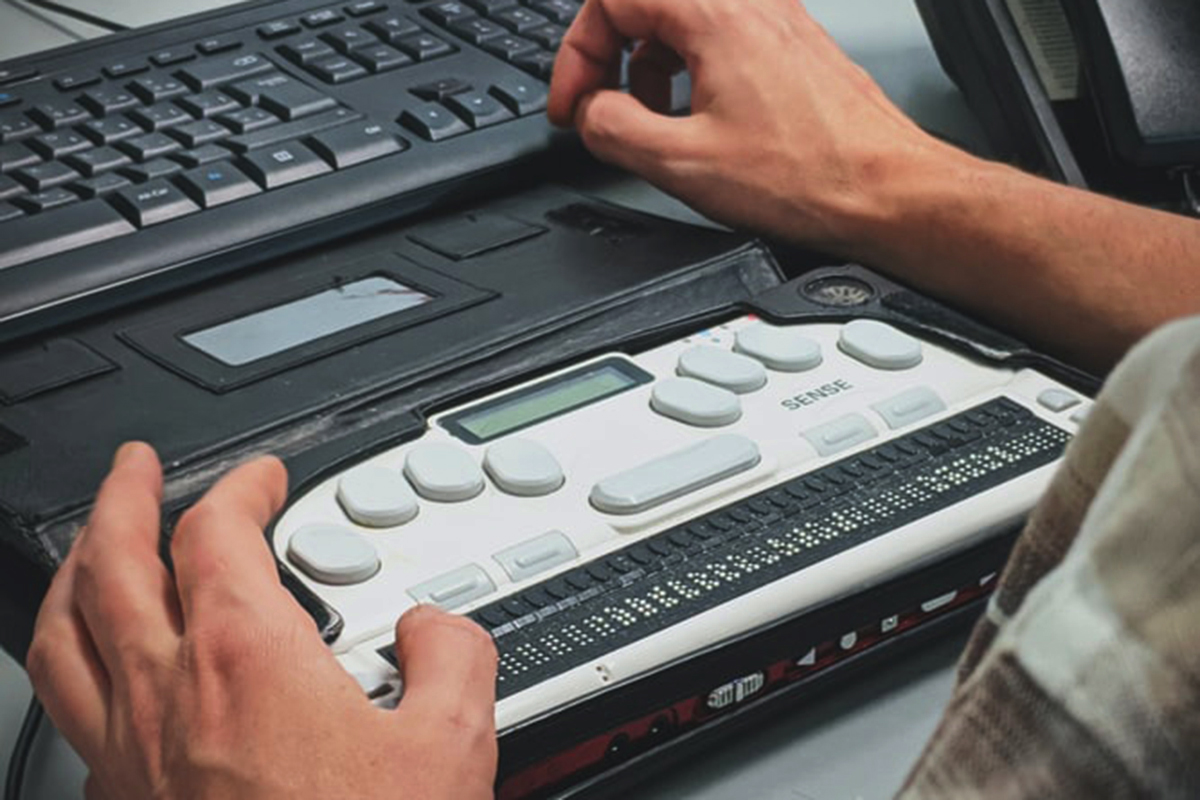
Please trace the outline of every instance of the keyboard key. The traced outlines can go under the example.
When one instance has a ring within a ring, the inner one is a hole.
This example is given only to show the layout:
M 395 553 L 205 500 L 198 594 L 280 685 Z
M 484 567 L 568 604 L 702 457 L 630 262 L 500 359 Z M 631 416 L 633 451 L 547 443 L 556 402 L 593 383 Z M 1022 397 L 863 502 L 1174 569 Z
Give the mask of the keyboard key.
M 244 133 L 273 125 L 279 122 L 278 117 L 268 111 L 257 108 L 246 108 L 221 116 L 219 121 L 228 126 L 238 133 Z
M 170 131 L 169 135 L 179 140 L 185 147 L 195 148 L 204 144 L 229 137 L 232 133 L 228 128 L 212 120 L 198 120 L 178 127 Z
M 530 40 L 514 35 L 505 35 L 488 40 L 483 45 L 484 49 L 509 62 L 520 56 L 539 51 L 539 46 Z
M 25 192 L 25 187 L 10 176 L 0 175 L 0 200 L 6 200 L 16 196 Z
M 238 168 L 227 162 L 219 162 L 192 170 L 179 177 L 178 181 L 184 192 L 203 208 L 210 208 L 262 192 L 261 188 Z
M 92 144 L 88 139 L 76 132 L 68 130 L 39 135 L 28 142 L 29 147 L 48 159 L 55 159 L 90 148 Z
M 71 189 L 86 199 L 101 197 L 131 185 L 128 179 L 116 173 L 111 172 L 71 184 Z
M 0 223 L 8 222 L 14 220 L 19 219 L 25 216 L 25 212 L 18 207 L 7 202 L 0 202 Z M 2 250 L 2 245 L 0 245 L 0 250 Z
M 238 102 L 224 93 L 216 91 L 206 91 L 180 99 L 177 103 L 196 118 L 209 118 L 241 108 Z
M 463 19 L 448 26 L 454 32 L 472 43 L 477 45 L 481 44 L 489 39 L 504 35 L 508 32 L 504 27 L 485 19 L 477 18 Z
M 506 79 L 497 83 L 490 88 L 489 92 L 515 114 L 521 116 L 542 111 L 547 107 L 547 90 L 544 84 L 534 80 L 517 78 L 519 79 Z
M 448 109 L 436 103 L 425 103 L 403 112 L 398 121 L 404 126 L 429 141 L 440 141 L 470 131 L 470 126 Z
M 23 144 L 16 143 L 0 146 L 0 173 L 6 173 L 18 168 L 40 163 L 42 158 Z
M 14 200 L 15 204 L 29 212 L 36 214 L 55 209 L 78 202 L 80 198 L 75 194 L 64 188 L 59 187 L 19 197 Z
M 92 118 L 87 110 L 72 102 L 56 102 L 36 105 L 30 112 L 30 117 L 47 129 L 53 129 L 74 124 Z
M 501 104 L 496 98 L 478 91 L 471 91 L 451 96 L 444 101 L 445 105 L 466 121 L 474 128 L 481 128 L 514 118 L 513 114 Z
M 0 68 L 0 85 L 7 85 L 31 78 L 35 77 L 39 74 L 37 69 L 29 67 L 19 66 Z
M 339 127 L 313 136 L 308 142 L 312 149 L 336 169 L 343 169 L 367 161 L 400 152 L 407 147 L 404 143 L 385 131 L 382 126 L 374 123 L 364 123 Z
M 549 24 L 549 19 L 533 11 L 519 7 L 503 10 L 492 15 L 491 19 L 497 22 L 515 33 L 523 34 L 527 31 Z
M 422 100 L 431 101 L 442 101 L 452 95 L 473 90 L 472 85 L 461 79 L 450 77 L 411 87 L 410 92 Z
M 182 170 L 182 166 L 175 161 L 164 158 L 160 158 L 149 161 L 142 165 L 130 167 L 121 170 L 121 174 L 135 183 L 144 183 L 176 174 Z
M 318 28 L 328 26 L 343 21 L 344 17 L 338 12 L 332 9 L 326 9 L 310 13 L 302 17 L 302 21 L 307 27 L 314 28 Z
M 129 89 L 134 93 L 144 102 L 150 104 L 158 102 L 188 93 L 187 87 L 177 79 L 163 76 L 150 76 L 137 79 L 129 84 Z
M 295 63 L 302 65 L 307 65 L 320 60 L 336 56 L 336 51 L 326 43 L 315 39 L 311 39 L 280 47 L 279 51 L 284 57 Z
M 308 148 L 297 143 L 290 143 L 250 153 L 242 158 L 242 165 L 246 172 L 265 189 L 271 189 L 317 176 L 333 170 L 328 164 Z
M 547 50 L 556 51 L 560 48 L 567 31 L 565 27 L 555 24 L 548 24 L 526 31 L 524 35 Z
M 247 103 L 254 103 L 286 120 L 291 120 L 323 111 L 336 106 L 336 100 L 300 82 L 281 74 L 273 74 L 232 85 L 229 89 L 230 94 L 237 97 Z
M 384 41 L 393 45 L 402 38 L 422 32 L 422 28 L 403 17 L 393 16 L 395 17 L 382 18 L 368 23 L 365 27 Z
M 259 26 L 257 30 L 260 37 L 266 40 L 272 40 L 284 37 L 300 32 L 301 28 L 293 22 L 286 20 L 280 20 L 267 23 Z
M 101 145 L 108 145 L 144 133 L 142 127 L 125 117 L 119 116 L 100 120 L 94 120 L 83 125 L 81 129 L 85 135 L 95 143 Z
M 80 96 L 80 103 L 97 115 L 102 116 L 139 105 L 137 97 L 131 92 L 119 87 L 102 87 L 88 90 Z
M 363 115 L 345 108 L 339 108 L 293 122 L 282 124 L 231 138 L 222 144 L 236 153 L 243 153 L 298 139 L 351 122 L 361 120 Z
M 344 7 L 345 12 L 351 16 L 356 17 L 362 17 L 385 11 L 387 7 L 383 3 L 378 0 L 360 0 Z
M 200 91 L 210 89 L 220 84 L 241 80 L 274 69 L 274 65 L 262 55 L 257 53 L 248 53 L 206 60 L 179 71 L 177 75 L 195 90 Z
M 158 52 L 151 56 L 150 61 L 157 66 L 162 67 L 166 67 L 193 60 L 197 57 L 193 52 L 183 49 L 166 49 Z
M 582 5 L 576 0 L 534 0 L 528 4 L 535 11 L 565 26 L 569 25 L 579 13 Z
M 163 103 L 156 105 L 131 111 L 128 116 L 150 131 L 159 131 L 184 124 L 193 121 L 192 116 L 178 106 L 171 103 Z
M 308 66 L 309 71 L 328 83 L 335 84 L 340 84 L 369 74 L 363 66 L 352 60 L 339 56 L 316 61 Z
M 355 28 L 342 29 L 323 34 L 321 38 L 341 53 L 348 54 L 359 48 L 379 43 L 378 39 L 365 31 Z
M 23 115 L 10 114 L 0 116 L 0 144 L 5 144 L 29 137 L 41 132 L 41 128 Z
M 418 61 L 425 61 L 454 52 L 454 48 L 446 42 L 432 35 L 423 33 L 402 38 L 394 42 L 395 46 L 413 58 Z
M 72 91 L 84 88 L 99 83 L 102 79 L 99 73 L 90 71 L 82 71 L 63 74 L 58 77 L 54 80 L 54 86 L 61 91 Z
M 116 146 L 140 162 L 145 162 L 174 152 L 183 149 L 182 145 L 176 140 L 163 133 L 151 133 L 122 141 Z
M 67 157 L 66 162 L 82 174 L 88 177 L 94 177 L 101 173 L 113 170 L 131 163 L 129 156 L 111 147 L 100 147 L 81 152 Z
M 544 51 L 538 51 L 519 56 L 511 62 L 516 66 L 547 82 L 550 80 L 555 60 L 555 54 Z
M 61 252 L 135 232 L 135 228 L 104 202 L 93 201 L 76 204 L 60 209 L 53 215 L 28 217 L 6 223 L 3 234 L 0 238 L 0 269 L 32 261 Z
M 171 154 L 171 158 L 189 169 L 219 161 L 229 157 L 230 151 L 223 147 L 213 144 L 209 144 L 198 148 L 178 153 Z
M 149 70 L 149 66 L 145 62 L 123 61 L 111 64 L 103 68 L 104 74 L 113 79 L 135 75 Z
M 501 10 L 512 7 L 516 5 L 516 0 L 466 0 L 467 4 L 474 8 L 481 13 L 485 15 L 490 16 Z
M 111 195 L 110 199 L 114 206 L 139 228 L 143 228 L 183 216 L 200 210 L 198 206 L 179 189 L 165 180 L 160 179 L 149 183 L 120 190 Z
M 452 23 L 477 17 L 476 11 L 464 3 L 452 0 L 436 3 L 423 9 L 422 14 L 442 26 L 448 26 Z
M 197 43 L 196 48 L 199 52 L 205 55 L 212 55 L 227 52 L 241 48 L 242 44 L 240 40 L 231 36 L 214 36 Z
M 356 51 L 351 56 L 356 60 L 364 65 L 374 73 L 378 73 L 412 64 L 414 59 L 388 45 L 381 44 L 367 47 Z

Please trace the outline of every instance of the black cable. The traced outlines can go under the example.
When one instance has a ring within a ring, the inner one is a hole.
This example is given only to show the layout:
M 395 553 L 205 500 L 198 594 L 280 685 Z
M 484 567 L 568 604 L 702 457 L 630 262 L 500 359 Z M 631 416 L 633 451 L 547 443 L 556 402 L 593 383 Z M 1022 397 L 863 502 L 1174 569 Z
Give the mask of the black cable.
M 30 5 L 112 32 L 119 32 L 128 30 L 127 26 L 115 22 L 59 3 L 54 0 L 24 0 Z
M 44 717 L 44 710 L 35 695 L 30 701 L 17 739 L 10 757 L 4 791 L 4 800 L 20 800 L 27 766 L 40 725 Z
M 4 0 L 5 3 L 19 13 L 32 17 L 63 34 L 76 41 L 84 41 L 86 37 L 71 30 L 60 22 L 53 19 L 43 12 L 37 9 L 22 5 L 16 0 Z

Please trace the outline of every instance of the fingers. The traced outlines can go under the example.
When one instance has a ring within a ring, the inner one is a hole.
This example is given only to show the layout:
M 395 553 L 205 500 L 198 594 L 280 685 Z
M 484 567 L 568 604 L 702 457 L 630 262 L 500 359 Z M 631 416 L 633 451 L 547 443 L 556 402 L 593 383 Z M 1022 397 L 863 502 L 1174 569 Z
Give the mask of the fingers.
M 400 713 L 418 715 L 427 720 L 442 720 L 457 732 L 480 738 L 493 736 L 497 654 L 491 638 L 479 627 L 465 618 L 444 612 L 432 606 L 418 606 L 405 614 L 397 624 L 396 641 L 397 655 L 404 684 L 404 697 L 400 707 Z
M 119 449 L 110 473 L 100 488 L 85 534 L 78 541 L 71 556 L 76 561 L 71 576 L 75 603 L 110 674 L 118 673 L 126 658 L 165 653 L 178 633 L 178 614 L 173 584 L 159 554 L 161 519 L 162 471 L 154 451 L 143 443 L 130 443 Z
M 282 463 L 276 458 L 264 457 L 242 465 L 220 479 L 206 495 L 181 518 L 172 538 L 172 557 L 185 626 L 208 611 L 223 615 L 235 608 L 240 612 L 255 611 L 269 617 L 295 605 L 280 583 L 276 566 L 263 531 L 284 503 L 287 489 L 287 475 Z
M 81 615 L 75 605 L 74 578 L 77 561 L 73 552 L 59 569 L 44 599 L 35 624 L 33 639 L 27 656 L 26 667 L 35 691 L 48 714 L 68 742 L 85 758 L 99 752 L 107 727 L 111 696 L 109 678 Z
M 619 68 L 624 44 L 632 39 L 657 42 L 685 57 L 698 45 L 708 16 L 695 13 L 695 4 L 665 0 L 588 0 L 565 37 L 555 64 L 548 104 L 548 115 L 555 124 L 566 127 L 575 120 L 577 107 L 583 99 L 602 88 L 615 88 L 610 80 Z
M 676 177 L 676 162 L 686 159 L 695 149 L 694 138 L 698 130 L 695 118 L 677 119 L 654 113 L 633 97 L 620 92 L 607 90 L 595 93 L 584 99 L 578 110 L 576 126 L 586 146 L 597 158 L 639 174 L 660 185 Z
M 672 92 L 672 78 L 686 67 L 682 58 L 672 50 L 655 41 L 647 41 L 639 44 L 630 58 L 629 69 L 629 82 L 631 94 L 638 99 L 650 110 L 659 114 L 667 114 L 671 112 Z

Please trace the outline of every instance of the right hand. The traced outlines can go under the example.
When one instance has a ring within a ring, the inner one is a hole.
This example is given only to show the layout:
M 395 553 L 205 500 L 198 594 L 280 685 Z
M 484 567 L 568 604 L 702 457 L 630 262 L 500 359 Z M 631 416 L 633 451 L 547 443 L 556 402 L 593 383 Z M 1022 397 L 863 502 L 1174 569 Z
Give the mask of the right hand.
M 548 110 L 554 124 L 575 126 L 594 155 L 637 173 L 717 220 L 849 255 L 879 216 L 893 213 L 885 194 L 875 191 L 895 171 L 911 172 L 920 163 L 944 163 L 952 149 L 926 134 L 889 101 L 864 70 L 854 64 L 796 0 L 588 0 L 565 38 L 556 63 Z M 693 88 L 690 117 L 668 117 L 670 75 L 687 67 Z M 625 43 L 639 41 L 630 65 L 630 95 L 615 90 L 614 79 Z

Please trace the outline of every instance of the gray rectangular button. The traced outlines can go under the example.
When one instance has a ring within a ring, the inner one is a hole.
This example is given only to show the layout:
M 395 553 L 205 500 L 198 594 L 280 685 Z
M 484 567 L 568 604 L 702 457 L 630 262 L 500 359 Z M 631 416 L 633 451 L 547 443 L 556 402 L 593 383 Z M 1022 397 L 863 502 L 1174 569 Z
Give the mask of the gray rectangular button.
M 895 430 L 910 425 L 915 422 L 946 410 L 945 404 L 933 390 L 926 387 L 917 387 L 904 392 L 872 406 L 874 410 L 880 414 L 891 429 Z
M 445 610 L 452 610 L 489 594 L 495 591 L 495 585 L 485 571 L 477 565 L 470 564 L 409 588 L 408 592 L 417 602 L 435 604 Z
M 515 583 L 521 581 L 572 560 L 579 554 L 569 539 L 560 531 L 552 531 L 543 535 L 498 552 L 493 557 L 505 570 Z
M 821 456 L 829 456 L 843 451 L 874 438 L 877 434 L 875 429 L 867 419 L 860 414 L 855 413 L 847 415 L 827 424 L 808 430 L 802 434 L 817 450 Z

